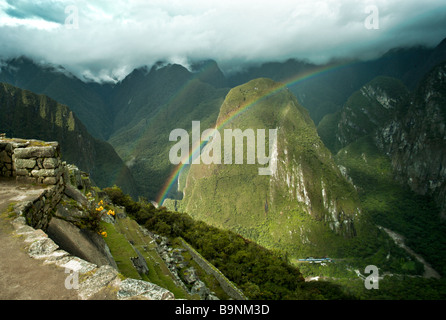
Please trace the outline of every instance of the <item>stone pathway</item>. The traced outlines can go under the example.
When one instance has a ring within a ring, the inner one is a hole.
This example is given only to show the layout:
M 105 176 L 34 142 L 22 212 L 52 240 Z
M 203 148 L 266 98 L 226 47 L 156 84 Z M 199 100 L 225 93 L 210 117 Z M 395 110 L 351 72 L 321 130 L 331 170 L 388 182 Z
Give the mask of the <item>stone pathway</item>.
M 67 276 L 62 268 L 59 268 L 53 265 L 44 265 L 43 262 L 32 258 L 27 254 L 23 240 L 13 234 L 14 229 L 6 214 L 1 214 L 8 210 L 10 203 L 15 203 L 23 201 L 30 201 L 39 195 L 45 189 L 41 187 L 36 187 L 29 185 L 17 184 L 15 180 L 7 179 L 0 179 L 0 291 L 0 299 L 7 300 L 15 299 L 24 300 L 32 300 L 36 299 L 41 300 L 70 300 L 79 299 L 77 292 L 65 289 L 65 280 Z
M 35 201 L 46 189 L 42 186 L 35 186 L 27 184 L 18 184 L 15 180 L 0 178 L 0 300 L 117 300 L 128 299 L 171 300 L 175 299 L 174 295 L 166 289 L 145 281 L 127 278 L 122 280 L 117 270 L 108 265 L 99 266 L 74 256 L 63 250 L 40 229 L 36 230 L 26 224 L 25 217 L 16 215 L 28 201 Z M 13 210 L 14 216 L 10 218 L 11 205 L 17 204 Z

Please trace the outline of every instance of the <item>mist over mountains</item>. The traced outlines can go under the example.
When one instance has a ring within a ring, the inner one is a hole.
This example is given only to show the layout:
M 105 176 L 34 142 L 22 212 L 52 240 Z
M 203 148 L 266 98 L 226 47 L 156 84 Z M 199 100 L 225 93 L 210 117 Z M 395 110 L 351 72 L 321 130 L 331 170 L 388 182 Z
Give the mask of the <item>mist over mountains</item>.
M 159 62 L 152 66 L 143 66 L 134 70 L 118 83 L 83 82 L 61 66 L 37 63 L 25 56 L 1 61 L 0 81 L 40 94 L 44 94 L 68 106 L 86 127 L 90 134 L 96 138 L 110 143 L 130 169 L 137 182 L 138 193 L 154 200 L 174 167 L 169 163 L 166 155 L 172 144 L 168 139 L 169 132 L 175 128 L 190 130 L 191 120 L 200 120 L 210 128 L 217 119 L 219 108 L 230 88 L 261 77 L 284 83 L 307 110 L 316 125 L 325 117 L 340 110 L 350 95 L 377 76 L 387 76 L 397 78 L 412 91 L 427 71 L 446 57 L 446 41 L 444 40 L 433 48 L 421 46 L 393 49 L 377 59 L 366 61 L 343 61 L 320 65 L 293 59 L 282 62 L 272 62 L 254 66 L 247 66 L 237 73 L 225 76 L 215 61 L 209 60 L 192 63 L 186 67 L 176 64 Z

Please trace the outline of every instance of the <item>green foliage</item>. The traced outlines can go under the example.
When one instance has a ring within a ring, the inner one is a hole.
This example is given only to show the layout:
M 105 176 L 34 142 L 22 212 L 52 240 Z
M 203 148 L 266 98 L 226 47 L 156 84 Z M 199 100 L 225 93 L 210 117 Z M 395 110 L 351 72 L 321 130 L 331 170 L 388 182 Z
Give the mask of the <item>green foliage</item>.
M 230 164 L 192 165 L 189 170 L 183 201 L 177 203 L 177 210 L 189 213 L 194 219 L 201 220 L 214 226 L 231 230 L 268 248 L 285 252 L 294 257 L 300 257 L 303 251 L 310 251 L 322 244 L 320 250 L 330 252 L 331 232 L 328 221 L 333 219 L 328 209 L 328 204 L 336 202 L 336 214 L 343 212 L 345 218 L 352 219 L 357 210 L 359 200 L 354 189 L 342 176 L 336 167 L 330 153 L 324 146 L 318 136 L 315 127 L 306 110 L 299 105 L 295 97 L 280 84 L 268 79 L 255 79 L 243 85 L 233 88 L 227 95 L 221 107 L 217 123 L 222 139 L 222 146 L 226 145 L 223 130 L 228 129 L 273 129 L 278 128 L 277 151 L 277 169 L 274 176 L 263 176 L 258 174 L 259 164 L 247 164 L 246 141 L 244 147 L 244 160 L 242 165 Z M 348 230 L 342 223 L 339 232 L 349 237 L 353 235 L 353 228 Z M 307 194 L 311 204 L 298 199 L 297 192 Z M 303 245 L 303 241 L 309 234 L 312 245 Z M 234 114 L 239 114 L 229 122 L 225 121 Z M 269 149 L 268 138 L 265 149 Z M 236 147 L 233 142 L 233 156 Z
M 190 133 L 192 120 L 199 120 L 202 126 L 202 130 L 213 127 L 221 104 L 228 89 L 213 86 L 220 81 L 212 81 L 222 76 L 215 63 L 213 67 L 202 72 L 192 73 L 182 66 L 176 65 L 156 66 L 150 70 L 142 68 L 134 71 L 121 83 L 113 91 L 113 98 L 111 102 L 111 108 L 115 111 L 114 131 L 109 140 L 123 160 L 127 162 L 139 188 L 140 194 L 154 200 L 175 167 L 169 160 L 169 150 L 177 142 L 169 141 L 170 132 L 178 127 L 184 129 Z M 177 193 L 173 192 L 168 196 L 177 197 Z
M 379 289 L 375 290 L 374 289 L 368 290 L 364 287 L 364 283 L 359 279 L 339 279 L 333 282 L 340 286 L 342 292 L 346 294 L 350 294 L 361 300 L 444 300 L 446 297 L 446 281 L 443 279 L 439 280 L 435 279 L 427 279 L 419 277 L 401 276 L 393 275 L 395 276 L 386 276 L 379 281 Z
M 303 283 L 303 279 L 299 270 L 288 263 L 285 257 L 280 254 L 264 248 L 230 231 L 226 231 L 210 226 L 203 222 L 194 220 L 186 214 L 182 213 L 170 212 L 163 208 L 157 209 L 149 203 L 134 202 L 131 198 L 122 193 L 116 186 L 104 190 L 116 205 L 125 206 L 127 212 L 135 218 L 138 223 L 143 225 L 154 232 L 173 238 L 181 236 L 190 244 L 205 258 L 219 269 L 225 276 L 236 284 L 250 299 L 325 299 L 324 293 L 336 291 L 331 285 L 326 283 L 314 285 Z M 341 294 L 337 297 L 347 297 Z
M 319 123 L 317 127 L 317 132 L 324 144 L 332 153 L 336 153 L 337 150 L 339 150 L 339 142 L 336 138 L 337 127 L 341 117 L 341 112 L 339 111 L 332 114 L 328 114 L 323 117 Z
M 123 234 L 117 230 L 113 224 L 101 223 L 101 227 L 104 229 L 108 236 L 104 238 L 116 263 L 121 274 L 126 277 L 137 279 L 141 278 L 137 271 L 134 267 L 130 258 L 131 257 L 138 256 L 129 242 Z
M 439 209 L 429 197 L 417 195 L 394 180 L 390 161 L 387 156 L 381 154 L 374 144 L 371 137 L 364 137 L 340 151 L 336 157 L 336 161 L 348 169 L 348 174 L 360 191 L 360 196 L 365 216 L 369 216 L 372 222 L 392 230 L 404 236 L 406 245 L 422 255 L 443 277 L 446 273 L 446 254 L 444 250 L 446 246 L 446 222 L 440 219 Z M 401 263 L 407 271 L 419 269 L 415 261 L 415 267 L 413 264 Z

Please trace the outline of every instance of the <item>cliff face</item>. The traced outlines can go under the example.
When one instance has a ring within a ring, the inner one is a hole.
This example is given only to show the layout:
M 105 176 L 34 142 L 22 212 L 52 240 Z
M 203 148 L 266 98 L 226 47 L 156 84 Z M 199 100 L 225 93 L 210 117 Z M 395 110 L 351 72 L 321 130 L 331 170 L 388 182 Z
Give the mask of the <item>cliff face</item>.
M 380 76 L 366 84 L 350 96 L 341 110 L 334 114 L 326 117 L 322 120 L 318 127 L 318 132 L 327 147 L 335 154 L 341 149 L 360 138 L 367 135 L 372 134 L 379 128 L 389 122 L 397 111 L 400 105 L 406 101 L 409 96 L 409 92 L 402 82 L 394 78 Z
M 385 153 L 391 157 L 392 165 L 395 171 L 397 179 L 409 185 L 412 190 L 419 194 L 433 196 L 442 209 L 442 216 L 446 216 L 446 132 L 445 128 L 446 122 L 446 63 L 442 63 L 430 71 L 423 80 L 413 96 L 404 113 L 400 111 L 389 123 L 378 130 L 375 137 L 377 144 Z
M 387 77 L 379 77 L 364 86 L 350 97 L 341 111 L 324 119 L 318 126 L 318 131 L 325 144 L 335 153 L 364 137 L 372 137 L 373 142 L 381 152 L 390 158 L 396 179 L 402 183 L 408 185 L 415 193 L 433 197 L 442 210 L 442 217 L 446 212 L 446 188 L 445 183 L 446 167 L 446 118 L 446 61 L 431 70 L 422 80 L 416 90 L 410 93 L 399 80 Z

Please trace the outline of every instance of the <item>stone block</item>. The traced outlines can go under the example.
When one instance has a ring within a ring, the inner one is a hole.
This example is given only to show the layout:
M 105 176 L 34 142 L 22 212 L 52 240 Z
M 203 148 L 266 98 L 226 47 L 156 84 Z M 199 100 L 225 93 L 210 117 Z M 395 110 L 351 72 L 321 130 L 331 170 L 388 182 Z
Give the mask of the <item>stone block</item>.
M 13 150 L 14 149 L 12 144 L 10 143 L 8 143 L 5 148 L 5 150 L 11 154 L 12 154 Z
M 139 297 L 144 298 L 150 300 L 175 300 L 174 294 L 169 291 L 152 283 L 147 282 L 145 281 L 128 278 L 123 280 L 121 284 L 120 289 L 117 294 L 118 299 L 130 299 L 134 297 Z
M 33 169 L 36 165 L 36 160 L 32 159 L 24 159 L 16 158 L 15 161 L 16 169 Z
M 93 270 L 97 268 L 97 266 L 84 260 L 77 257 L 71 256 L 67 256 L 55 262 L 56 265 L 61 267 L 75 272 L 79 272 L 80 274 L 84 274 Z
M 43 159 L 40 158 L 36 160 L 37 166 L 39 169 L 43 169 Z
M 43 168 L 48 169 L 54 169 L 58 167 L 59 167 L 59 160 L 56 158 L 45 158 L 43 162 Z
M 120 282 L 120 280 L 118 276 L 118 272 L 113 268 L 109 266 L 104 265 L 97 269 L 95 273 L 80 284 L 79 293 L 80 297 L 84 300 L 89 298 L 93 296 L 115 281 Z
M 65 190 L 64 191 L 65 195 L 81 204 L 83 206 L 88 206 L 88 200 L 84 194 L 77 189 L 71 185 L 69 185 L 69 184 L 65 186 Z
M 11 157 L 8 154 L 5 150 L 0 152 L 0 162 L 7 163 L 11 163 L 12 161 Z
M 43 146 L 41 147 L 35 147 L 19 148 L 14 151 L 14 153 L 16 157 L 21 159 L 38 158 L 53 158 L 57 156 L 57 151 L 56 147 L 50 146 Z
M 58 179 L 55 177 L 47 177 L 43 179 L 43 184 L 52 185 L 54 185 L 58 183 Z
M 48 238 L 38 240 L 32 243 L 28 251 L 29 255 L 34 258 L 38 258 L 43 257 L 49 255 L 58 249 L 58 245 L 54 243 L 55 242 Z
M 57 177 L 59 173 L 59 170 L 53 169 L 43 169 L 39 170 L 33 170 L 31 171 L 31 175 L 34 177 L 44 177 L 42 178 L 49 177 Z

